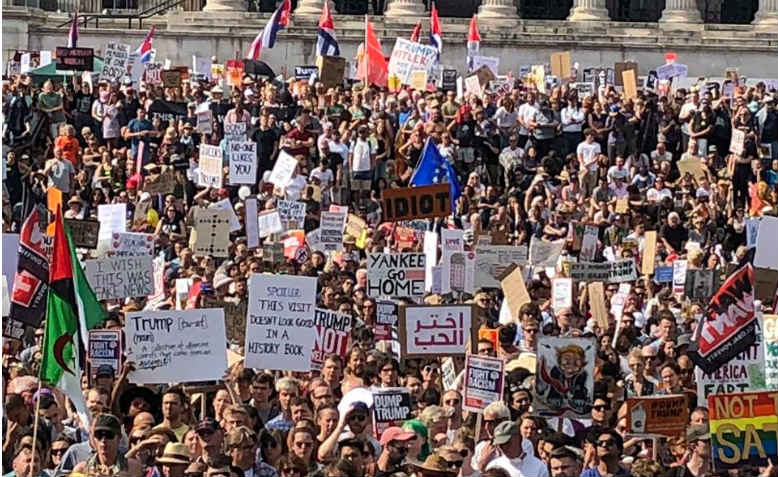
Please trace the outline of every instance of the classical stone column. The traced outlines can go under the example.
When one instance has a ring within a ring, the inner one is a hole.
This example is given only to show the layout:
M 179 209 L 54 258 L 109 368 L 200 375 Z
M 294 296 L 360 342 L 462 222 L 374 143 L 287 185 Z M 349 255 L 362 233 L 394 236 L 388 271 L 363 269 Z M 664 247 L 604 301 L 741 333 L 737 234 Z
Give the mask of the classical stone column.
M 518 20 L 517 8 L 513 0 L 482 0 L 481 6 L 479 7 L 478 18 L 487 21 L 504 21 L 508 20 L 513 21 Z
M 778 0 L 760 0 L 759 5 L 759 9 L 755 16 L 753 24 L 759 27 L 762 27 L 774 29 L 778 23 Z
M 574 4 L 567 21 L 607 21 L 610 19 L 608 10 L 607 9 L 606 0 L 574 0 Z
M 247 12 L 248 8 L 247 4 L 245 0 L 206 0 L 206 5 L 202 10 L 206 12 L 225 13 L 238 13 Z
M 384 15 L 390 17 L 425 16 L 425 10 L 423 0 L 390 0 L 386 9 Z
M 697 6 L 696 0 L 667 0 L 665 8 L 659 22 L 662 23 L 702 23 L 702 19 L 701 14 Z
M 297 7 L 294 12 L 295 15 L 304 15 L 319 16 L 323 8 L 325 0 L 298 0 Z M 335 12 L 332 8 L 332 3 L 330 3 L 330 10 L 333 14 Z

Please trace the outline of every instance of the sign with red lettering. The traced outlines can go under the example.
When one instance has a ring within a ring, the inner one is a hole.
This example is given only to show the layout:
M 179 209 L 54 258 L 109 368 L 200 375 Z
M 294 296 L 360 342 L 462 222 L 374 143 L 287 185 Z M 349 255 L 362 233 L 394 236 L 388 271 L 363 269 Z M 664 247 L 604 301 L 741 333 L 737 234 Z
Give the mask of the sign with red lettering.
M 389 60 L 388 69 L 389 76 L 397 76 L 403 84 L 410 85 L 412 73 L 415 71 L 423 70 L 430 74 L 432 68 L 436 63 L 438 52 L 436 48 L 432 46 L 410 41 L 402 38 L 397 38 L 395 44 L 392 54 Z
M 311 357 L 311 369 L 316 370 L 320 370 L 326 355 L 331 354 L 335 354 L 345 359 L 346 357 L 350 334 L 353 324 L 353 318 L 349 315 L 320 308 L 315 308 L 314 315 L 314 326 L 315 334 L 313 351 Z
M 477 334 L 475 330 L 474 309 L 473 305 L 452 305 L 436 306 L 432 305 L 424 306 L 408 305 L 400 307 L 398 327 L 402 356 L 406 358 L 434 355 L 443 356 L 464 355 L 469 342 L 472 349 L 476 349 L 476 338 Z

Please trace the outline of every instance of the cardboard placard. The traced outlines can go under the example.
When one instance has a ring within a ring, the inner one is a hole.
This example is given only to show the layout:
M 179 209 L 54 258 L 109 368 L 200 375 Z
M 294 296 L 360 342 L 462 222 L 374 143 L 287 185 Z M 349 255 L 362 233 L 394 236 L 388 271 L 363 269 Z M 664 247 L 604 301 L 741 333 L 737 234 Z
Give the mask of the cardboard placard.
M 115 256 L 148 256 L 153 255 L 154 249 L 154 238 L 152 234 L 143 233 L 121 232 L 115 232 L 109 237 L 98 241 L 98 256 L 114 257 Z
M 145 297 L 152 294 L 154 290 L 152 256 L 106 258 L 89 260 L 84 261 L 84 272 L 89 283 L 92 287 L 98 300 L 140 297 Z
M 384 216 L 386 220 L 393 221 L 410 220 L 424 218 L 444 217 L 450 215 L 451 210 L 450 187 L 447 183 L 427 186 L 392 189 L 387 189 L 383 191 Z
M 222 378 L 227 368 L 226 341 L 224 313 L 222 309 L 214 308 L 180 311 L 173 310 L 155 311 L 143 311 L 127 313 L 125 323 L 125 335 L 127 339 L 127 358 L 135 363 L 136 369 L 129 374 L 129 381 L 136 383 L 164 383 L 175 382 L 182 383 L 198 381 L 218 380 Z
M 233 87 L 237 87 L 242 85 L 242 81 L 244 74 L 245 65 L 243 61 L 237 60 L 226 60 L 225 65 L 228 85 Z
M 561 79 L 566 79 L 571 77 L 571 54 L 569 50 L 564 52 L 560 52 L 552 53 L 550 58 L 551 74 Z
M 601 330 L 607 330 L 609 326 L 608 315 L 608 311 L 605 303 L 604 286 L 602 282 L 594 282 L 588 284 L 588 296 L 591 313 L 597 324 Z
M 181 87 L 182 78 L 181 77 L 181 72 L 177 70 L 161 70 L 160 75 L 161 81 L 164 88 L 176 88 Z
M 505 270 L 501 281 L 501 285 L 503 292 L 508 303 L 508 307 L 512 318 L 518 319 L 521 306 L 527 303 L 531 302 L 531 298 L 526 288 L 522 268 L 514 265 Z
M 684 436 L 686 431 L 689 412 L 689 407 L 686 395 L 679 395 L 657 396 L 631 398 L 627 399 L 627 432 L 635 434 L 655 434 L 668 437 Z
M 453 69 L 442 69 L 442 78 L 441 82 L 443 91 L 456 91 L 457 70 Z
M 195 215 L 195 223 L 190 240 L 195 255 L 208 255 L 214 257 L 227 257 L 230 244 L 229 235 L 229 230 L 231 225 L 230 214 L 229 210 L 211 209 L 201 210 Z
M 529 252 L 529 261 L 531 265 L 539 267 L 555 267 L 559 257 L 565 246 L 566 242 L 564 239 L 551 242 L 540 239 L 536 237 L 533 237 L 530 243 Z
M 402 358 L 422 357 L 434 355 L 439 356 L 452 356 L 465 355 L 468 348 L 476 350 L 477 338 L 477 325 L 475 317 L 475 307 L 471 305 L 400 305 L 399 312 L 398 328 Z
M 64 221 L 69 230 L 75 247 L 93 249 L 97 247 L 100 227 L 100 222 L 96 220 L 84 219 L 86 220 L 68 219 L 64 219 Z
M 418 70 L 411 72 L 409 83 L 410 88 L 419 91 L 426 91 L 427 85 L 427 79 L 428 73 L 424 70 Z
M 261 212 L 258 216 L 258 223 L 259 237 L 263 238 L 275 233 L 280 233 L 283 229 L 283 224 L 282 224 L 279 211 L 276 209 L 274 210 Z
M 319 81 L 323 84 L 325 88 L 333 88 L 338 86 L 342 86 L 345 77 L 346 65 L 346 59 L 342 57 L 330 56 L 317 56 L 317 62 Z
M 422 70 L 429 73 L 437 59 L 438 51 L 435 47 L 411 41 L 397 37 L 388 65 L 388 74 L 400 77 L 402 84 L 411 85 L 411 77 L 414 71 Z
M 631 75 L 636 79 L 638 75 L 638 63 L 631 61 L 624 62 L 616 62 L 613 69 L 614 73 L 614 86 L 624 86 L 625 92 L 626 94 L 627 86 L 627 81 L 624 75 L 626 72 L 631 71 Z
M 763 317 L 763 325 L 762 327 L 764 339 L 765 389 L 778 389 L 778 315 L 774 314 L 765 314 Z
M 676 163 L 682 178 L 687 173 L 691 174 L 694 179 L 699 182 L 707 177 L 707 170 L 701 159 L 695 158 L 687 158 L 680 160 Z
M 723 365 L 711 373 L 704 372 L 696 367 L 694 377 L 696 382 L 697 402 L 699 406 L 707 406 L 708 397 L 714 394 L 722 394 L 755 391 L 766 389 L 766 372 L 767 362 L 761 336 L 757 335 L 757 339 L 753 344 Z
M 286 152 L 282 150 L 279 154 L 275 164 L 267 181 L 278 187 L 282 188 L 287 186 L 291 179 L 294 171 L 298 164 L 296 159 Z
M 554 311 L 558 313 L 560 309 L 573 307 L 573 284 L 572 279 L 563 277 L 556 277 L 552 279 L 552 307 Z
M 778 218 L 771 216 L 765 216 L 761 218 L 756 238 L 756 249 L 753 262 L 755 267 L 774 270 L 778 270 L 778 247 L 776 247 L 775 240 L 778 235 Z
M 657 232 L 652 230 L 653 231 L 646 231 L 645 233 L 643 253 L 641 260 L 641 273 L 644 275 L 650 275 L 654 273 L 656 256 L 657 240 Z
M 497 358 L 468 354 L 466 358 L 464 390 L 462 408 L 467 411 L 481 414 L 489 403 L 502 401 L 504 388 L 504 367 L 505 363 L 502 358 Z
M 175 173 L 172 168 L 168 168 L 157 174 L 151 174 L 145 177 L 143 181 L 143 191 L 152 194 L 169 194 L 174 192 L 176 183 Z
M 733 153 L 742 156 L 745 150 L 744 147 L 746 134 L 743 130 L 732 128 L 731 140 L 729 150 Z
M 94 68 L 94 48 L 78 48 L 56 47 L 55 51 L 56 55 L 56 71 L 84 71 L 91 72 Z
M 625 97 L 628 99 L 637 99 L 637 80 L 635 70 L 631 70 L 626 70 L 621 73 L 621 80 L 623 84 Z

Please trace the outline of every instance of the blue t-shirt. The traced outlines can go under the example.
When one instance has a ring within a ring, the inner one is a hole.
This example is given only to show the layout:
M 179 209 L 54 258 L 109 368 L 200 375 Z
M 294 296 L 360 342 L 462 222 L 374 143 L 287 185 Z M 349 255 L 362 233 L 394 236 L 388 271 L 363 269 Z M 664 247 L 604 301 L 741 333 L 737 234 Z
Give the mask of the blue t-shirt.
M 136 118 L 129 121 L 128 126 L 128 131 L 134 133 L 153 130 L 153 126 L 151 122 L 146 119 L 140 120 Z M 131 138 L 131 143 L 134 149 L 136 148 L 143 139 L 139 136 Z

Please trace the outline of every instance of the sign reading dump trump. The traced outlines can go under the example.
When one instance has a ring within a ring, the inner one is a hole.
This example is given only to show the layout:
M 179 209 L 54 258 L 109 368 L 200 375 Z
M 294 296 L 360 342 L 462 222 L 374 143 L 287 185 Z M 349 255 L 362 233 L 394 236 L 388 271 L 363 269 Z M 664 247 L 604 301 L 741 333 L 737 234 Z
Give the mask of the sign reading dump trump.
M 299 276 L 252 274 L 249 280 L 249 293 L 245 348 L 245 366 L 273 370 L 310 371 L 315 334 L 314 325 L 314 309 L 316 297 L 316 278 Z
M 392 254 L 372 253 L 368 255 L 368 295 L 372 297 L 386 297 L 390 298 L 413 297 L 422 297 L 425 292 L 425 273 L 426 255 L 422 253 L 396 253 Z
M 144 311 L 128 313 L 126 317 L 125 332 L 127 347 L 127 359 L 135 363 L 136 369 L 129 376 L 130 381 L 136 383 L 159 383 L 204 381 L 221 379 L 227 367 L 224 314 L 222 309 L 211 308 L 180 311 L 173 310 L 157 311 Z
M 458 355 L 464 355 L 469 342 L 471 349 L 475 349 L 474 342 L 476 334 L 473 329 L 473 305 L 433 306 L 411 306 L 401 306 L 398 327 L 402 356 L 406 358 L 433 355 L 445 356 Z

